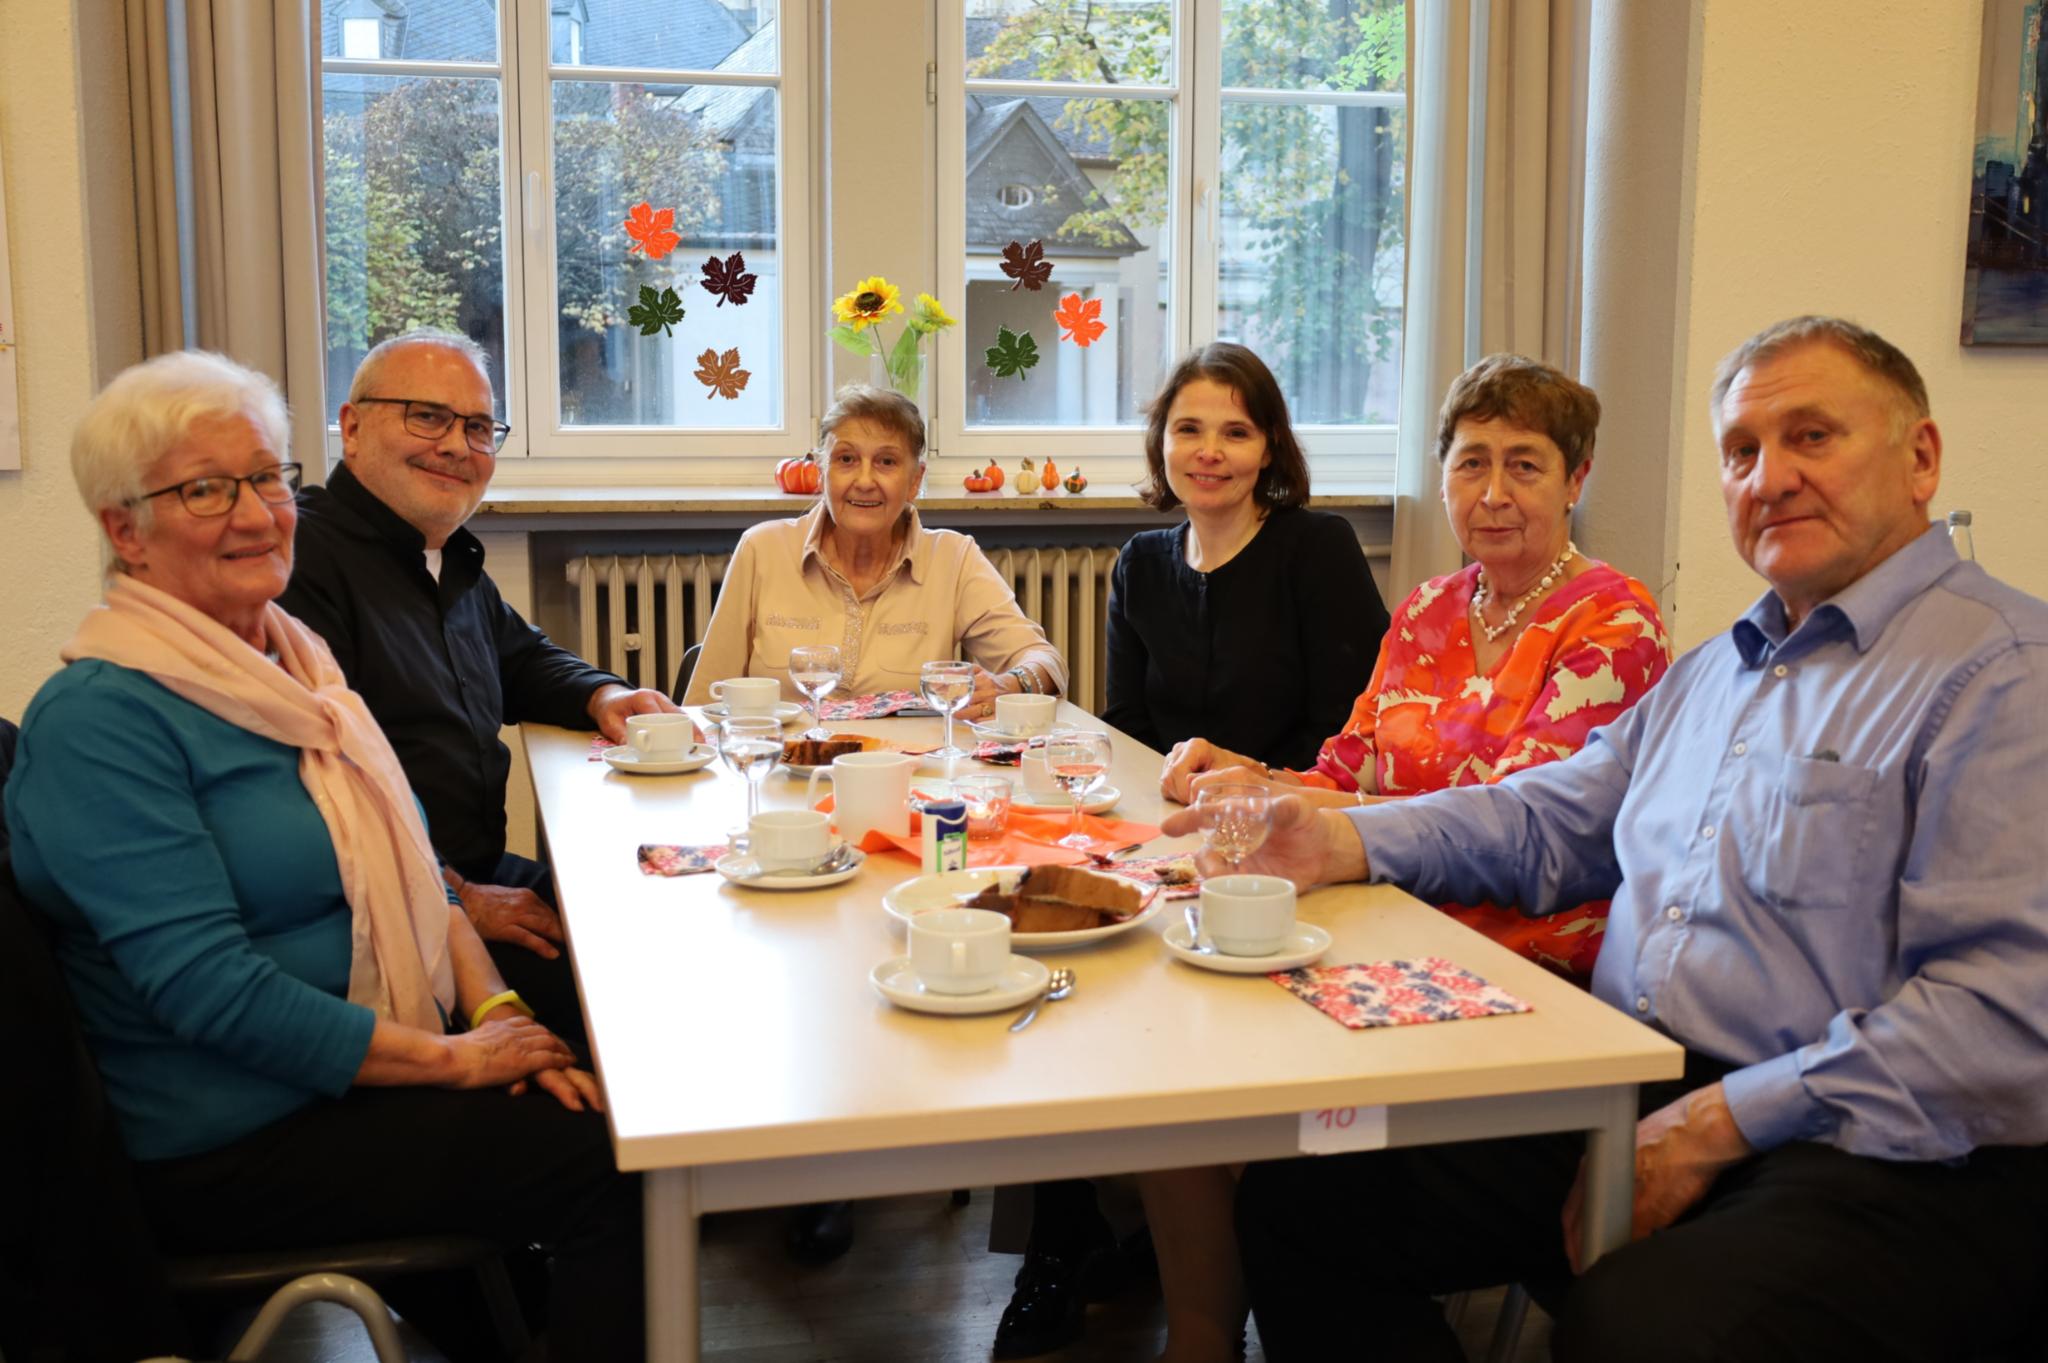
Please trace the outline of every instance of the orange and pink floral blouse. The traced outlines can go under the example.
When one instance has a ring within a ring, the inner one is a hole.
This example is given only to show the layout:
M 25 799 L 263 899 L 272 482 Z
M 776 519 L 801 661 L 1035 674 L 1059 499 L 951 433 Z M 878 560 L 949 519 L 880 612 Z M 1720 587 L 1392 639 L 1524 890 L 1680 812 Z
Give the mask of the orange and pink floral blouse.
M 1398 796 L 1495 782 L 1517 771 L 1569 756 L 1581 748 L 1591 732 L 1635 704 L 1667 669 L 1669 645 L 1654 599 L 1645 585 L 1599 562 L 1544 599 L 1507 653 L 1485 674 L 1477 668 L 1469 611 L 1479 566 L 1426 582 L 1395 610 L 1370 680 L 1343 731 L 1323 744 L 1315 768 L 1298 774 L 1306 784 L 1349 792 L 1359 789 L 1359 773 L 1372 770 L 1379 795 Z M 1589 979 L 1605 928 L 1608 903 L 1602 900 L 1536 919 L 1497 905 L 1442 905 L 1448 915 L 1582 984 Z

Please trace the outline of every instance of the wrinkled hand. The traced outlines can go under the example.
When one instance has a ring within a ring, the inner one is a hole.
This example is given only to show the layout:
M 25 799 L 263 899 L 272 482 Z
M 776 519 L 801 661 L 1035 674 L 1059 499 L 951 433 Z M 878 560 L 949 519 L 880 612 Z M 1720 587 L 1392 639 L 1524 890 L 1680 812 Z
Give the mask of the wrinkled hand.
M 1276 774 L 1255 766 L 1240 765 L 1215 766 L 1195 775 L 1188 782 L 1187 803 L 1192 804 L 1198 799 L 1204 789 L 1213 785 L 1230 784 L 1255 786 L 1277 794 L 1286 793 L 1294 783 L 1279 780 Z
M 1168 753 L 1161 775 L 1161 791 L 1167 798 L 1191 804 L 1195 798 L 1191 782 L 1200 774 L 1214 769 L 1257 766 L 1250 759 L 1201 738 L 1191 738 L 1177 743 Z
M 539 1071 L 533 1077 L 532 1082 L 554 1097 L 569 1111 L 606 1111 L 601 1089 L 593 1075 L 583 1069 L 572 1067 Z M 512 1085 L 512 1091 L 516 1096 L 526 1090 L 527 1080 Z
M 1007 674 L 998 676 L 976 665 L 974 688 L 968 700 L 959 713 L 962 718 L 979 719 L 993 715 L 995 697 L 1016 692 L 1021 688 L 1018 679 Z
M 1313 885 L 1364 879 L 1369 869 L 1365 850 L 1352 823 L 1343 813 L 1319 810 L 1301 797 L 1290 795 L 1273 800 L 1269 835 L 1262 847 L 1245 859 L 1238 870 L 1282 877 L 1305 889 Z M 1161 830 L 1165 835 L 1176 836 L 1199 832 L 1203 815 L 1192 806 L 1175 812 L 1162 821 Z M 1197 869 L 1205 876 L 1223 873 L 1231 869 L 1222 858 L 1206 851 L 1196 854 Z
M 478 935 L 488 941 L 500 941 L 519 945 L 547 959 L 557 959 L 561 953 L 556 945 L 564 939 L 558 913 L 531 890 L 469 881 L 457 888 L 457 895 Z
M 1637 1127 L 1631 1240 L 1639 1240 L 1674 1223 L 1706 1195 L 1719 1173 L 1755 1153 L 1735 1122 L 1720 1082 L 1691 1092 L 1640 1120 Z M 1567 1254 L 1575 1273 L 1586 1268 L 1581 1248 L 1585 1185 L 1584 1160 L 1566 1202 L 1563 1217 Z
M 608 683 L 593 692 L 587 705 L 588 713 L 603 734 L 615 744 L 626 742 L 626 720 L 636 714 L 680 713 L 679 708 L 660 692 L 648 689 L 629 689 L 616 683 Z M 693 723 L 693 737 L 701 742 L 702 734 Z
M 456 1088 L 478 1088 L 511 1085 L 543 1072 L 566 1069 L 577 1062 L 569 1046 L 537 1022 L 521 1015 L 487 1021 L 477 1028 L 445 1038 L 455 1062 L 455 1078 L 446 1086 Z

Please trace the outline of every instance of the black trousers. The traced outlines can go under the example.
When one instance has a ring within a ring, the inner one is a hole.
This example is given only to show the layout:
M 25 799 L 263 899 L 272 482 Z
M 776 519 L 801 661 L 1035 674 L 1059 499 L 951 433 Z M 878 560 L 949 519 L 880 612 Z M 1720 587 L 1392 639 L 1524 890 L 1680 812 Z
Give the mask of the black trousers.
M 488 941 L 487 947 L 505 983 L 536 1011 L 536 1018 L 569 1043 L 587 1065 L 591 1055 L 570 955 L 564 943 L 560 957 L 549 960 L 518 944 Z M 559 907 L 549 866 L 507 852 L 496 865 L 466 877 L 490 884 L 529 889 L 551 907 Z
M 496 1240 L 511 1250 L 536 1243 L 551 1252 L 547 1311 L 550 1363 L 636 1359 L 645 1355 L 640 1180 L 615 1170 L 605 1119 L 595 1112 L 571 1113 L 545 1093 L 405 1088 L 356 1088 L 338 1100 L 321 1102 L 220 1150 L 180 1159 L 138 1163 L 139 1191 L 162 1246 L 173 1253 L 262 1251 L 425 1234 L 465 1233 Z M 400 1281 L 387 1284 L 393 1304 L 452 1357 L 476 1356 L 477 1339 L 464 1336 L 443 1284 Z
M 1582 1278 L 1570 1277 L 1559 1216 L 1584 1148 L 1583 1137 L 1567 1133 L 1251 1165 L 1240 1186 L 1237 1217 L 1240 1246 L 1261 1342 L 1274 1363 L 1313 1359 L 1458 1360 L 1463 1355 L 1433 1295 L 1522 1281 L 1558 1316 L 1551 1346 L 1559 1363 L 1832 1360 L 1924 1360 L 1963 1363 L 2011 1342 L 2033 1317 L 2048 1277 L 2048 1149 L 1985 1148 L 1956 1164 L 1889 1163 L 1806 1142 L 1779 1147 L 1724 1173 L 1703 1203 L 1674 1226 L 1605 1256 Z M 1643 1086 L 1645 1114 L 1715 1076 L 1695 1063 L 1685 1082 Z

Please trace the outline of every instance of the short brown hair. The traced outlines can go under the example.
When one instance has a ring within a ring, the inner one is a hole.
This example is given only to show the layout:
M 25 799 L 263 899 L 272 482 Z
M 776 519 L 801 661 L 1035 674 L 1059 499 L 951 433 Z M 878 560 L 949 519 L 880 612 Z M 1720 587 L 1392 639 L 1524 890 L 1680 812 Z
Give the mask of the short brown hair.
M 1483 358 L 1452 382 L 1438 416 L 1437 445 L 1440 463 L 1447 459 L 1460 421 L 1504 419 L 1548 437 L 1563 454 L 1567 478 L 1592 456 L 1601 408 L 1596 393 L 1552 366 L 1521 355 L 1502 353 Z
M 1719 362 L 1711 394 L 1711 407 L 1717 418 L 1727 392 L 1740 372 L 1810 343 L 1833 344 L 1893 392 L 1912 421 L 1928 418 L 1931 410 L 1925 383 L 1912 361 L 1900 349 L 1876 333 L 1845 319 L 1819 315 L 1804 315 L 1777 322 L 1749 338 Z
M 1148 419 L 1144 440 L 1147 477 L 1137 490 L 1141 499 L 1157 510 L 1171 510 L 1181 503 L 1167 483 L 1164 461 L 1165 435 L 1169 409 L 1181 388 L 1198 379 L 1207 379 L 1232 389 L 1265 439 L 1270 459 L 1254 486 L 1254 500 L 1265 509 L 1300 507 L 1308 502 L 1310 478 L 1307 460 L 1291 428 L 1285 397 L 1268 367 L 1249 348 L 1229 342 L 1212 342 L 1183 356 L 1146 409 Z
M 908 444 L 913 457 L 923 460 L 926 440 L 925 422 L 915 403 L 899 392 L 860 383 L 844 385 L 835 393 L 833 402 L 819 421 L 819 444 L 821 448 L 844 422 L 859 420 L 870 422 L 894 433 Z

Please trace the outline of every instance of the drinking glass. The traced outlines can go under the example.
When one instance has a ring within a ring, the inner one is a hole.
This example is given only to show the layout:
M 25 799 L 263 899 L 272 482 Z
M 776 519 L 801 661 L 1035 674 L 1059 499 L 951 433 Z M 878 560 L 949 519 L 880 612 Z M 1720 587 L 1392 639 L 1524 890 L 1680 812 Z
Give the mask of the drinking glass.
M 1245 859 L 1261 847 L 1270 833 L 1272 794 L 1267 787 L 1251 784 L 1213 784 L 1202 787 L 1194 806 L 1198 816 L 1200 837 L 1205 848 L 1223 858 L 1234 873 Z
M 1057 841 L 1060 845 L 1089 851 L 1093 841 L 1082 831 L 1083 804 L 1087 795 L 1103 784 L 1111 759 L 1111 741 L 1107 733 L 1086 730 L 1066 729 L 1052 732 L 1045 741 L 1045 761 L 1049 774 L 1073 799 L 1073 810 L 1068 833 Z
M 945 745 L 930 756 L 939 757 L 949 764 L 968 754 L 954 744 L 954 717 L 972 695 L 975 679 L 975 665 L 967 662 L 951 661 L 930 661 L 921 666 L 920 689 L 925 702 L 945 716 Z
M 759 785 L 780 758 L 783 748 L 780 722 L 772 717 L 758 716 L 728 716 L 720 727 L 719 750 L 727 765 L 747 781 L 747 815 L 749 823 L 759 811 Z
M 842 678 L 840 650 L 836 645 L 795 646 L 791 651 L 788 670 L 793 683 L 811 701 L 812 725 L 802 736 L 807 739 L 822 740 L 831 736 L 823 727 L 821 711 L 822 699 L 838 685 Z

